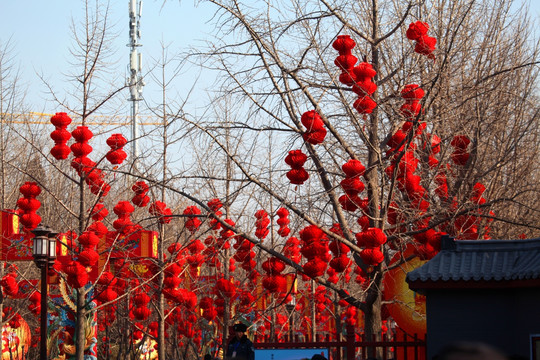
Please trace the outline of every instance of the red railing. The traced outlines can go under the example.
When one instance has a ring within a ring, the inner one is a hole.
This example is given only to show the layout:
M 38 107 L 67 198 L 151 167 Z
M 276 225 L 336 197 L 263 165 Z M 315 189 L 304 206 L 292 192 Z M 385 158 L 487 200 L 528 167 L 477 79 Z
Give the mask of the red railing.
M 312 339 L 303 339 L 297 336 L 292 339 L 287 337 L 281 342 L 271 342 L 267 339 L 255 338 L 254 345 L 256 349 L 282 349 L 315 348 L 328 349 L 329 353 L 329 360 L 350 360 L 374 358 L 381 360 L 388 360 L 392 359 L 405 360 L 426 360 L 426 344 L 425 339 L 419 339 L 416 335 L 412 336 L 399 332 L 389 339 L 385 333 L 380 340 L 368 340 L 362 335 L 360 341 L 357 342 L 353 327 L 349 327 L 344 340 L 330 340 L 329 336 L 323 337 L 317 337 L 314 342 Z

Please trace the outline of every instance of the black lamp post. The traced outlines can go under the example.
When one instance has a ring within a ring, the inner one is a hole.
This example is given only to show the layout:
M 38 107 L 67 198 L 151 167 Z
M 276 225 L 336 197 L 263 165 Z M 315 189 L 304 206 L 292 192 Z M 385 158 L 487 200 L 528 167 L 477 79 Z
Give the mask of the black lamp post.
M 294 341 L 293 336 L 294 338 L 294 312 L 296 305 L 295 298 L 293 297 L 290 303 L 285 304 L 286 310 L 288 311 L 289 315 L 289 337 L 290 337 L 289 341 Z
M 40 360 L 47 360 L 47 317 L 48 307 L 47 280 L 49 265 L 53 265 L 56 258 L 56 236 L 57 234 L 50 229 L 40 224 L 31 232 L 34 234 L 33 243 L 33 255 L 35 263 L 41 271 L 41 299 L 40 340 Z

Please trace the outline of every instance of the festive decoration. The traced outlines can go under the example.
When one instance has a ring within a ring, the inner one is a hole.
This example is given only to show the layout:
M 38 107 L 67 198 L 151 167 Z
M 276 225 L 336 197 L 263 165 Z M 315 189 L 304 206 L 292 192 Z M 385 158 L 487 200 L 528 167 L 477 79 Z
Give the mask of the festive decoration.
M 335 65 L 340 68 L 342 72 L 339 77 L 339 81 L 344 84 L 348 86 L 354 85 L 355 81 L 353 69 L 358 59 L 352 55 L 352 50 L 357 44 L 351 39 L 349 35 L 338 35 L 337 39 L 333 42 L 333 48 L 339 52 L 339 56 L 334 61 Z
M 318 113 L 314 110 L 310 110 L 302 114 L 301 119 L 302 124 L 306 127 L 307 131 L 303 133 L 303 137 L 304 141 L 313 145 L 319 144 L 323 142 L 327 132 L 326 128 L 324 127 L 324 123 L 322 119 Z
M 167 224 L 171 222 L 172 218 L 172 211 L 166 205 L 166 204 L 160 201 L 156 201 L 150 205 L 149 210 L 148 210 L 151 215 L 156 217 L 158 218 L 158 222 L 162 224 Z
M 358 195 L 363 191 L 365 187 L 360 178 L 365 172 L 365 168 L 359 160 L 351 159 L 341 167 L 346 177 L 340 183 L 341 186 L 345 193 L 338 199 L 343 209 L 350 212 L 356 211 L 359 207 L 364 208 L 361 200 Z
M 306 155 L 300 150 L 293 150 L 288 153 L 285 159 L 286 164 L 288 164 L 292 168 L 286 175 L 292 184 L 302 185 L 309 177 L 309 175 L 303 166 L 307 159 L 307 155 Z
M 41 193 L 40 187 L 34 182 L 27 182 L 20 187 L 20 193 L 24 196 L 17 201 L 17 206 L 21 209 L 21 213 L 19 214 L 20 222 L 24 226 L 24 231 L 28 232 L 36 228 L 39 223 L 41 222 L 41 218 L 36 212 L 41 205 L 40 201 L 35 198 Z
M 201 220 L 196 216 L 201 214 L 201 213 L 200 209 L 195 206 L 189 206 L 184 210 L 183 214 L 189 217 L 187 219 L 185 222 L 185 227 L 192 233 L 193 233 L 198 230 L 201 224 L 202 224 Z
M 467 149 L 470 143 L 469 137 L 462 135 L 456 135 L 451 142 L 451 145 L 455 148 L 451 155 L 451 158 L 454 163 L 460 166 L 465 166 L 469 159 L 470 155 Z
M 112 164 L 117 165 L 122 163 L 126 159 L 127 155 L 123 148 L 127 142 L 127 141 L 122 134 L 112 134 L 107 140 L 107 145 L 109 145 L 111 149 L 106 155 L 107 160 Z
M 409 334 L 426 334 L 426 320 L 425 297 L 409 289 L 405 279 L 407 273 L 424 264 L 427 261 L 415 258 L 385 273 L 383 280 L 384 290 L 383 294 L 385 301 L 390 301 L 386 308 L 399 327 Z M 404 255 L 411 254 L 413 250 L 409 249 Z M 397 255 L 393 262 L 399 261 Z
M 53 125 L 57 128 L 52 132 L 50 136 L 53 140 L 55 142 L 55 146 L 50 150 L 51 155 L 58 160 L 62 160 L 67 158 L 72 150 L 66 145 L 72 136 L 70 132 L 66 130 L 68 125 L 72 122 L 71 118 L 64 112 L 59 112 L 52 116 L 50 120 Z
M 132 203 L 136 206 L 141 207 L 145 207 L 148 203 L 150 199 L 147 193 L 149 190 L 149 186 L 143 181 L 137 181 L 132 187 L 133 192 L 134 191 L 135 195 L 132 199 Z
M 269 230 L 268 227 L 270 223 L 270 218 L 269 220 L 268 213 L 264 210 L 258 210 L 255 214 L 256 221 L 255 226 L 256 227 L 255 236 L 261 240 L 262 241 L 269 234 Z
M 290 234 L 290 230 L 288 226 L 290 222 L 288 218 L 289 212 L 286 208 L 281 207 L 277 210 L 276 214 L 278 217 L 277 224 L 279 225 L 278 234 L 282 237 L 286 237 Z
M 416 21 L 418 22 L 411 23 L 406 33 L 406 35 L 409 40 L 416 41 L 414 51 L 429 58 L 434 60 L 436 58 L 433 54 L 437 42 L 436 38 L 431 37 L 427 35 L 430 26 L 426 23 L 421 21 Z
M 1 332 L 2 340 L 1 347 L 2 351 L 0 360 L 22 360 L 27 358 L 27 352 L 29 351 L 31 342 L 31 334 L 30 329 L 27 323 L 20 315 L 17 319 L 17 324 L 10 322 L 1 327 Z M 8 318 L 5 307 L 3 311 L 3 319 Z M 12 327 L 11 325 L 15 325 L 17 327 Z

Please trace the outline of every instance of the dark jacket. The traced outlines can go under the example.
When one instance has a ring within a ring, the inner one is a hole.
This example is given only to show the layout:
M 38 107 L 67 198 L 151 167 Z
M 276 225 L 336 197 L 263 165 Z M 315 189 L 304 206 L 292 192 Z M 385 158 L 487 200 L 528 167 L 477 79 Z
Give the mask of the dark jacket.
M 246 335 L 243 335 L 241 339 L 234 337 L 229 343 L 227 347 L 226 355 L 225 359 L 248 360 L 254 360 L 255 357 L 253 343 L 248 339 Z M 236 352 L 236 357 L 232 357 L 234 352 Z

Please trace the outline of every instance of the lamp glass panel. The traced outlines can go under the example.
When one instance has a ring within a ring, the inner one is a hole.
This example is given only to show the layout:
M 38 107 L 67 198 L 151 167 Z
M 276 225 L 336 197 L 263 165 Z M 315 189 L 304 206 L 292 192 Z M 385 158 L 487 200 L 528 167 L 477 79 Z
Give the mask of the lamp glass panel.
M 33 255 L 36 256 L 42 257 L 43 256 L 47 256 L 47 252 L 48 240 L 46 237 L 35 237 L 33 247 L 34 245 L 34 251 Z
M 54 258 L 56 258 L 56 239 L 49 239 L 49 251 L 48 253 L 49 257 Z

